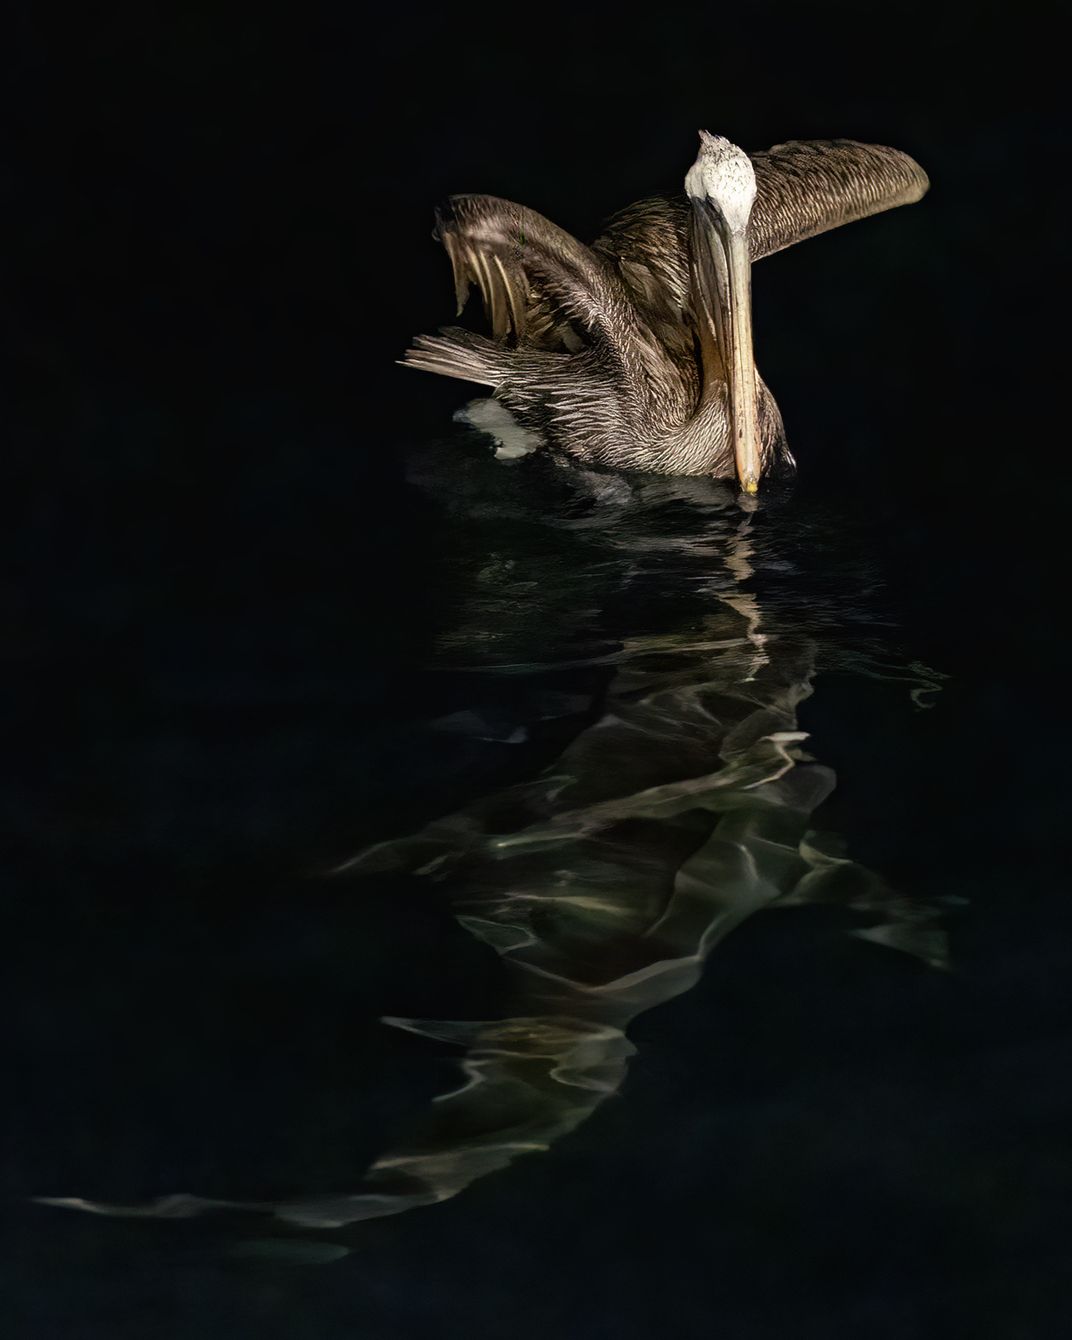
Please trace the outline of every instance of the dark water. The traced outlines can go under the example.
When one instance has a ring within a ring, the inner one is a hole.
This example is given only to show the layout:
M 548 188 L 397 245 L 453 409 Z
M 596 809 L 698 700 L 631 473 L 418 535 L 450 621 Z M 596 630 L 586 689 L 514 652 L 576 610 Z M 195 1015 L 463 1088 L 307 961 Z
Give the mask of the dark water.
M 1020 822 L 1005 793 L 980 769 L 980 687 L 936 663 L 925 617 L 917 649 L 876 515 L 796 487 L 769 491 L 754 505 L 719 484 L 589 473 L 542 456 L 501 463 L 478 434 L 459 428 L 446 441 L 404 448 L 406 506 L 391 515 L 416 552 L 414 601 L 390 619 L 347 625 L 346 594 L 328 582 L 311 598 L 299 555 L 212 550 L 213 591 L 158 556 L 149 572 L 109 582 L 93 568 L 66 623 L 69 656 L 104 635 L 107 656 L 66 784 L 64 817 L 30 809 L 27 824 L 61 840 L 28 845 L 17 940 L 14 1158 L 9 1165 L 9 1291 L 26 1334 L 424 1334 L 698 1335 L 714 1313 L 733 1335 L 907 1334 L 989 1312 L 983 1334 L 1015 1334 L 1026 1286 L 1047 1282 L 1060 1246 L 1045 1226 L 1063 1161 L 1053 1131 L 1066 1097 L 1067 1039 L 1051 1030 L 1056 968 L 1037 926 L 1039 890 L 996 833 Z M 29 1203 L 29 1197 L 83 1198 L 107 1215 Z
M 490 1019 L 387 1019 L 385 1023 L 458 1047 L 462 1077 L 413 1147 L 391 1148 L 371 1166 L 367 1193 L 346 1196 L 346 1174 L 336 1193 L 282 1201 L 274 1208 L 283 1221 L 330 1228 L 442 1201 L 527 1152 L 544 1150 L 584 1121 L 625 1082 L 633 1019 L 696 985 L 707 957 L 732 928 L 765 906 L 840 908 L 857 935 L 903 950 L 936 968 L 949 966 L 940 899 L 901 895 L 846 857 L 842 839 L 816 830 L 817 814 L 835 786 L 834 772 L 807 753 L 800 714 L 820 675 L 862 678 L 879 687 L 871 713 L 929 709 L 944 677 L 917 662 L 901 662 L 867 604 L 875 583 L 860 555 L 846 563 L 844 524 L 837 548 L 818 537 L 838 524 L 823 508 L 803 514 L 784 490 L 755 505 L 724 484 L 588 472 L 544 457 L 497 465 L 486 448 L 462 440 L 411 456 L 410 479 L 435 497 L 446 524 L 433 584 L 435 608 L 449 615 L 399 729 L 418 773 L 433 760 L 455 787 L 471 787 L 481 761 L 483 795 L 412 834 L 373 843 L 335 869 L 358 899 L 407 881 L 425 881 L 466 931 L 500 958 L 505 972 L 495 974 L 489 954 L 468 954 L 504 992 Z M 170 1217 L 236 1204 L 180 1196 L 152 1211 Z M 823 577 L 805 572 L 797 554 L 823 552 Z M 412 823 L 402 794 L 386 829 Z

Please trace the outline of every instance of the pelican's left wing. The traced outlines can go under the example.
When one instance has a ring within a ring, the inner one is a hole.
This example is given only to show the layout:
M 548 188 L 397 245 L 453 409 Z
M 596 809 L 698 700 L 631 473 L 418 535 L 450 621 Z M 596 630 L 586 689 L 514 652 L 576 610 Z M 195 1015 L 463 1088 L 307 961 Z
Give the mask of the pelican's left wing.
M 756 175 L 757 192 L 749 223 L 750 254 L 753 262 L 805 239 L 864 217 L 919 200 L 930 186 L 926 172 L 908 155 L 893 148 L 845 140 L 788 142 L 750 155 Z
M 748 227 L 750 257 L 753 262 L 825 231 L 920 199 L 930 186 L 926 173 L 909 155 L 891 148 L 845 140 L 791 142 L 749 155 L 755 170 L 757 192 Z M 679 312 L 688 304 L 688 200 L 682 195 L 644 199 L 614 215 L 592 248 L 616 267 L 627 289 L 649 308 Z
M 574 349 L 585 341 L 576 336 L 608 334 L 627 318 L 621 285 L 602 258 L 534 210 L 500 198 L 483 195 L 456 195 L 437 210 L 437 234 L 451 260 L 459 315 L 465 306 L 472 283 L 479 287 L 495 339 L 502 341 L 512 334 L 519 343 L 547 349 Z

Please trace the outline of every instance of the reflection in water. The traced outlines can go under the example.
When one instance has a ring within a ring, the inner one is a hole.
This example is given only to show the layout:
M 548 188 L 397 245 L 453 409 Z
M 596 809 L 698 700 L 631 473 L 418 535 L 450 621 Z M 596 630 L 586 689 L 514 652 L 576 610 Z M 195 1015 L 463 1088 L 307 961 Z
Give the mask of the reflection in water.
M 441 641 L 442 669 L 471 678 L 473 707 L 439 722 L 439 728 L 519 744 L 547 717 L 576 718 L 574 737 L 550 766 L 406 837 L 373 846 L 348 861 L 339 874 L 365 879 L 400 869 L 438 882 L 462 926 L 497 953 L 508 971 L 509 999 L 501 1019 L 388 1019 L 389 1024 L 460 1047 L 461 1083 L 436 1101 L 412 1138 L 378 1158 L 355 1193 L 251 1206 L 296 1224 L 327 1229 L 444 1200 L 524 1153 L 547 1149 L 620 1088 L 634 1049 L 625 1032 L 633 1018 L 693 986 L 711 949 L 744 918 L 771 904 L 836 903 L 857 918 L 856 933 L 941 965 L 946 947 L 932 909 L 896 893 L 813 830 L 813 814 L 835 784 L 832 772 L 805 754 L 796 712 L 824 668 L 905 679 L 918 705 L 940 678 L 916 664 L 898 672 L 883 664 L 883 644 L 863 627 L 867 602 L 855 554 L 851 578 L 839 581 L 833 552 L 825 576 L 800 581 L 793 555 L 825 544 L 821 518 L 800 518 L 784 500 L 745 501 L 709 482 L 594 475 L 536 460 L 505 466 L 453 454 L 432 453 L 414 471 L 456 510 L 460 552 L 478 554 L 461 607 Z M 71 1200 L 56 1202 L 105 1213 L 184 1215 L 235 1204 L 183 1194 L 132 1211 Z M 486 706 L 505 680 L 522 687 L 505 722 Z

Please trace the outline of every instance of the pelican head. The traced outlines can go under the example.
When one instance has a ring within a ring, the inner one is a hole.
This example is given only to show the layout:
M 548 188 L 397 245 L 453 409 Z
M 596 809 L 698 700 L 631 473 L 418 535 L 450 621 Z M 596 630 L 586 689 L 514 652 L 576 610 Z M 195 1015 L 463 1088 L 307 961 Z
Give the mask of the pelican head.
M 742 487 L 749 495 L 757 492 L 761 468 L 756 380 L 752 335 L 748 225 L 756 193 L 755 171 L 747 154 L 724 138 L 700 130 L 700 153 L 685 179 L 685 190 L 692 204 L 692 254 L 693 280 L 699 302 L 699 319 L 706 321 L 716 342 L 715 367 L 705 367 L 705 377 L 712 372 L 728 385 L 732 433 L 737 474 Z

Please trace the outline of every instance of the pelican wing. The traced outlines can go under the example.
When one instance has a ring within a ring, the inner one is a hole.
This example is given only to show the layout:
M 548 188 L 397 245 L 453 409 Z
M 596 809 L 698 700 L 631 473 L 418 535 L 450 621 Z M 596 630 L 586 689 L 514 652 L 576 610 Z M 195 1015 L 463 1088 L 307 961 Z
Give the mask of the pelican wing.
M 601 257 L 533 210 L 496 197 L 480 195 L 453 195 L 437 212 L 437 232 L 452 264 L 459 315 L 467 302 L 471 284 L 478 285 L 495 339 L 505 341 L 511 334 L 528 346 L 574 349 L 584 342 L 576 332 L 596 334 L 621 317 L 622 288 Z
M 790 142 L 750 155 L 756 175 L 757 191 L 749 225 L 750 258 L 753 262 L 803 240 L 855 220 L 920 199 L 930 184 L 924 171 L 910 156 L 891 148 L 846 140 Z M 592 248 L 614 265 L 627 289 L 646 310 L 665 309 L 669 314 L 680 313 L 688 303 L 688 200 L 682 196 L 643 199 L 614 215 Z
M 608 222 L 604 232 L 593 244 L 593 249 L 617 268 L 626 287 L 642 310 L 680 321 L 689 306 L 688 233 L 689 207 L 686 200 L 660 196 L 641 200 L 616 213 Z
M 757 193 L 749 225 L 751 259 L 755 261 L 815 235 L 868 216 L 921 199 L 930 184 L 926 173 L 910 156 L 895 149 L 845 140 L 825 141 L 793 141 L 750 155 L 756 175 Z

